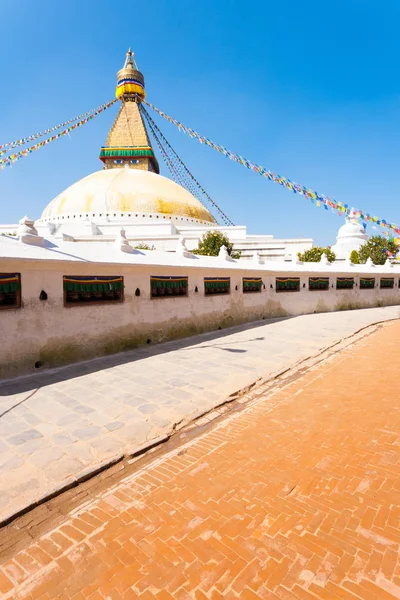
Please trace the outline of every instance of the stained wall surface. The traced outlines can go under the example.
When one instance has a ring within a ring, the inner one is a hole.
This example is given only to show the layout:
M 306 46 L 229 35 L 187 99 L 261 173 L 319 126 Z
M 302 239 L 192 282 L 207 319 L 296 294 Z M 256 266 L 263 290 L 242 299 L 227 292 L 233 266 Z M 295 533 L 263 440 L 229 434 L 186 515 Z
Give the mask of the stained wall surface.
M 144 264 L 107 264 L 61 260 L 26 260 L 18 258 L 4 261 L 0 270 L 21 273 L 22 307 L 17 309 L 0 309 L 0 329 L 4 342 L 0 346 L 0 377 L 6 377 L 34 370 L 37 364 L 42 367 L 52 367 L 101 355 L 119 352 L 147 343 L 155 343 L 261 319 L 319 312 L 400 304 L 399 275 L 397 269 L 375 268 L 368 274 L 365 265 L 352 267 L 351 275 L 356 280 L 353 290 L 336 290 L 336 277 L 344 277 L 343 269 L 335 270 L 334 266 L 282 265 L 280 270 L 271 271 L 262 265 L 251 264 L 251 270 L 241 267 L 240 262 L 232 263 L 214 260 L 215 267 Z M 66 276 L 124 276 L 124 301 L 120 303 L 89 304 L 82 306 L 65 306 L 62 278 Z M 188 276 L 188 296 L 151 298 L 150 276 Z M 204 277 L 230 277 L 230 294 L 206 296 L 204 292 Z M 300 291 L 276 292 L 276 277 L 300 277 Z M 260 292 L 242 293 L 242 277 L 262 277 L 263 285 Z M 319 275 L 330 278 L 329 290 L 309 291 L 309 277 Z M 360 289 L 360 277 L 375 277 L 375 287 L 371 289 Z M 380 289 L 380 277 L 393 277 L 395 281 L 394 289 Z M 47 300 L 39 300 L 42 289 L 47 295 Z

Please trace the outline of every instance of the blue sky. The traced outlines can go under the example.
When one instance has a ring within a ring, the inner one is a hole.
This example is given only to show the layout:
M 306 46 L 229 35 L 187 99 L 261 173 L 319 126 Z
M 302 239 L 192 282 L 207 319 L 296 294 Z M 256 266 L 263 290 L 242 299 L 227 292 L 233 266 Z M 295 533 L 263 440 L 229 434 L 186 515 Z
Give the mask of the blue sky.
M 22 137 L 76 116 L 114 97 L 116 71 L 122 66 L 127 46 L 132 46 L 144 77 L 149 101 L 192 128 L 269 169 L 323 193 L 395 223 L 400 223 L 398 160 L 400 153 L 400 79 L 398 75 L 400 1 L 386 0 L 378 5 L 370 0 L 336 0 L 328 3 L 315 0 L 266 0 L 247 2 L 236 0 L 155 0 L 148 2 L 75 1 L 25 0 L 1 4 L 0 35 L 3 59 L 0 63 L 0 144 Z M 187 138 L 172 125 L 155 117 L 168 139 L 213 198 L 236 224 L 247 224 L 250 233 L 271 233 L 278 237 L 311 237 L 320 245 L 333 244 L 342 220 L 336 215 L 315 207 L 302 197 L 289 192 Z M 113 107 L 71 135 L 55 142 L 0 172 L 0 222 L 15 222 L 25 214 L 37 218 L 47 203 L 74 181 L 102 167 L 97 156 L 118 109 Z M 162 164 L 162 174 L 169 175 Z

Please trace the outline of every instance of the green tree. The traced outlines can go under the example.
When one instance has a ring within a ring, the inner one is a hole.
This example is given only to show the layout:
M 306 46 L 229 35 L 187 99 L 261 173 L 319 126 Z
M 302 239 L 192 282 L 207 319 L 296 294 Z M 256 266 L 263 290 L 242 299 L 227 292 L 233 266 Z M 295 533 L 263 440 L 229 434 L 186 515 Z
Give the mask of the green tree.
M 135 247 L 135 249 L 149 250 L 153 250 L 154 248 L 142 242 L 139 242 Z
M 358 252 L 355 250 L 353 250 L 350 255 L 350 261 L 354 264 L 360 264 L 360 258 Z
M 233 243 L 231 243 L 228 237 L 221 232 L 217 231 L 210 231 L 204 234 L 197 248 L 191 252 L 198 255 L 214 256 L 218 256 L 221 247 L 225 246 L 229 255 L 233 258 L 236 259 L 240 258 L 241 253 L 233 251 Z
M 358 252 L 360 263 L 364 264 L 370 257 L 375 265 L 383 265 L 386 261 L 388 257 L 387 251 L 395 256 L 399 248 L 394 241 L 382 236 L 373 236 L 359 248 Z
M 322 256 L 324 253 L 327 257 L 329 262 L 334 262 L 336 258 L 335 254 L 329 247 L 325 248 L 321 247 L 313 247 L 313 248 L 306 250 L 302 253 L 298 253 L 299 260 L 303 262 L 320 262 Z

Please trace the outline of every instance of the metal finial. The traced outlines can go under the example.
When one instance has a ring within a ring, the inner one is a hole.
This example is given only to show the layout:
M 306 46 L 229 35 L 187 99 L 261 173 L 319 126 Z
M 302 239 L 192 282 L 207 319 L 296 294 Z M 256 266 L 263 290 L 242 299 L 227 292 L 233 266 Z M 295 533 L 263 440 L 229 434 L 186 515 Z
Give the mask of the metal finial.
M 143 99 L 145 97 L 144 84 L 144 78 L 142 73 L 140 73 L 131 48 L 130 47 L 126 53 L 124 65 L 117 73 L 117 80 L 116 97 L 123 100 L 128 98 L 131 100 L 135 101 L 139 98 Z
M 128 68 L 126 67 L 131 66 L 136 70 L 138 70 L 138 68 L 134 55 L 133 51 L 129 48 L 127 53 L 126 54 L 126 58 L 123 69 L 124 68 Z

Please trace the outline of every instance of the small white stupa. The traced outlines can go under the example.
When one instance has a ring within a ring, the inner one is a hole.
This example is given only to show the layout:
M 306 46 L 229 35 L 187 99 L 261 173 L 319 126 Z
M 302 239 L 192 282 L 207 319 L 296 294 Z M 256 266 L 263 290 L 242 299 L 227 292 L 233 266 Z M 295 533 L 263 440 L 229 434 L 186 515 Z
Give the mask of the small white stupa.
M 345 224 L 340 227 L 336 240 L 336 244 L 332 246 L 332 250 L 335 254 L 337 260 L 344 260 L 348 258 L 353 250 L 357 250 L 367 241 L 368 237 L 364 229 L 363 225 L 359 222 L 354 209 L 351 209 L 350 213 L 346 219 Z

